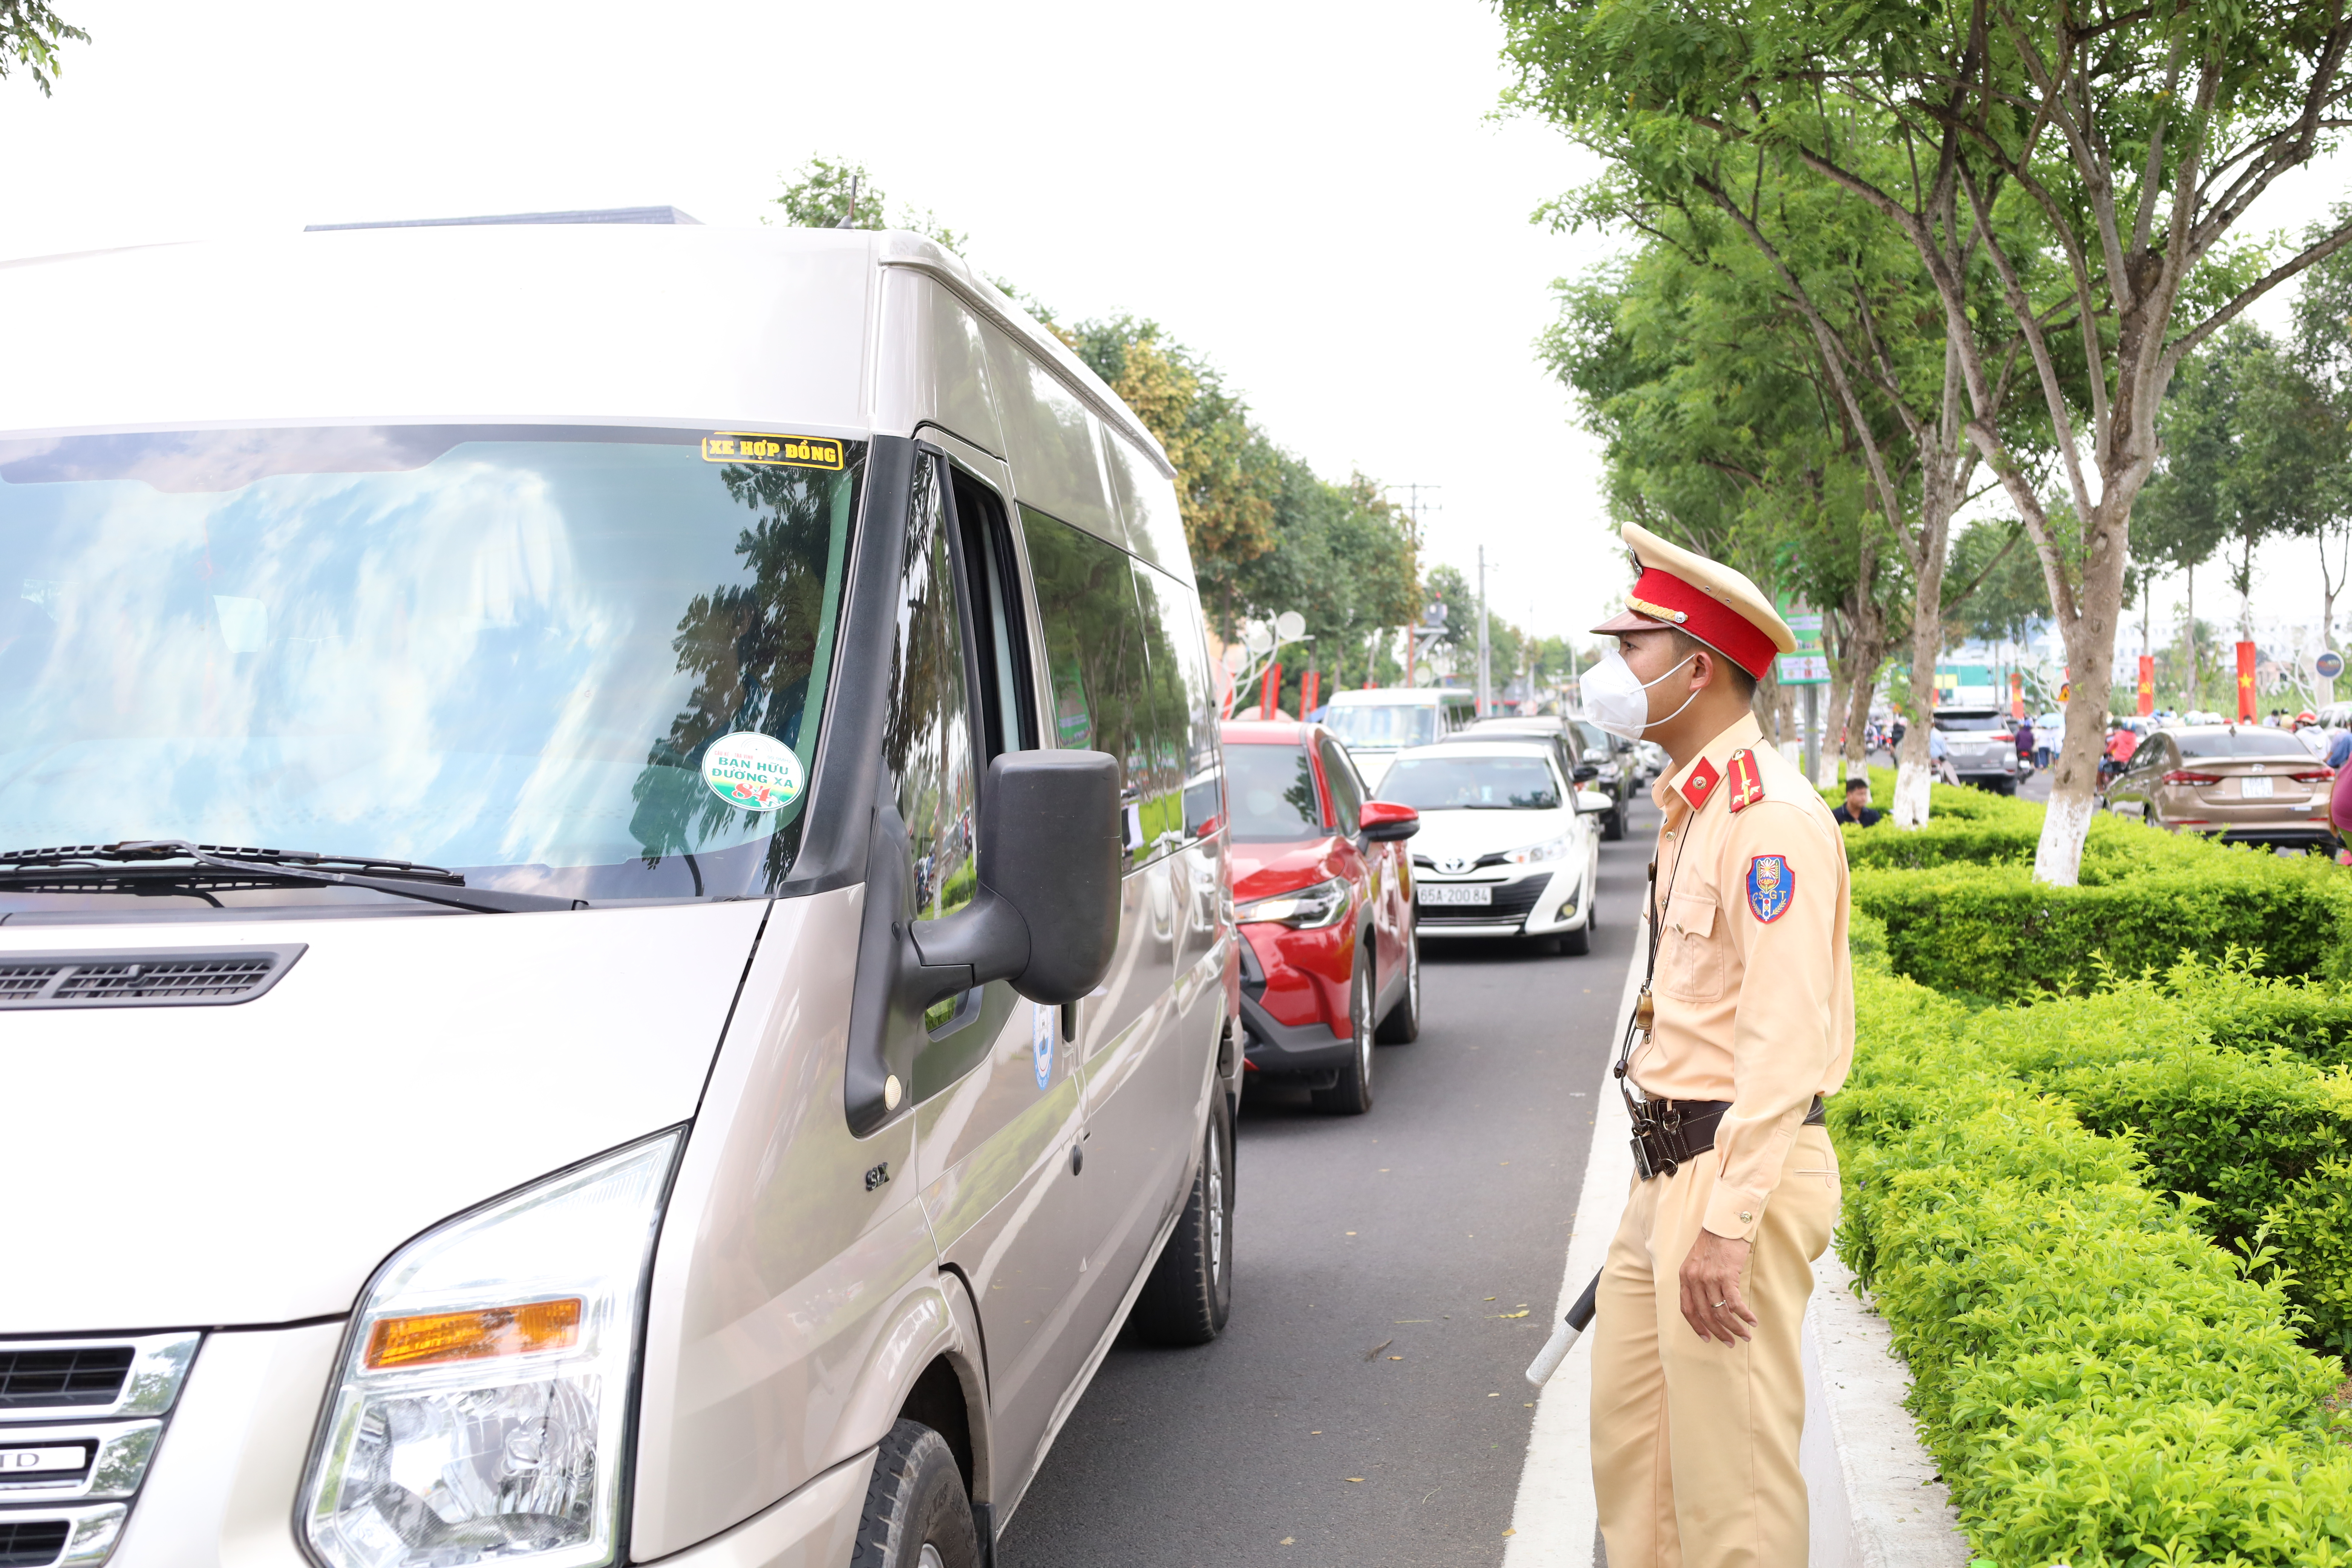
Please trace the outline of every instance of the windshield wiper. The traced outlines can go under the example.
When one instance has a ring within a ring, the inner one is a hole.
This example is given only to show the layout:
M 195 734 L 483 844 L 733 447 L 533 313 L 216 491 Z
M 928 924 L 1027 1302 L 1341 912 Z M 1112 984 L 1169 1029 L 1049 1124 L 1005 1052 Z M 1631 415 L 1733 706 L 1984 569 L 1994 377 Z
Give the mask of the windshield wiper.
M 0 853 L 0 886 L 36 886 L 79 868 L 110 865 L 150 866 L 167 874 L 184 869 L 162 862 L 188 861 L 194 868 L 299 883 L 348 886 L 478 912 L 522 912 L 584 908 L 586 901 L 556 896 L 467 889 L 462 873 L 395 859 L 200 845 L 179 839 L 127 841 L 103 846 L 71 846 Z M 358 871 L 336 870 L 333 867 L 362 868 Z

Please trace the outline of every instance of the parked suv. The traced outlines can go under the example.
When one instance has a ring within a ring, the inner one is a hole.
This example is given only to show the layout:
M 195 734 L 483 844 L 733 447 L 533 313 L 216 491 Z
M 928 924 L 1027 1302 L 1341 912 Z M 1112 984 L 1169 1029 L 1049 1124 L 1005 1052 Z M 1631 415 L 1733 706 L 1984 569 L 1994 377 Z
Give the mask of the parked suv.
M 2007 795 L 2016 794 L 2019 765 L 2012 721 L 1998 707 L 1938 707 L 1934 712 L 1934 728 L 1942 734 L 1948 758 L 1960 782 Z
M 1232 1302 L 1236 963 L 1211 671 L 1171 466 L 1145 427 L 1064 345 L 954 258 L 913 234 L 570 225 L 404 227 L 103 252 L 16 265 L 38 296 L 0 389 L 0 1080 L 16 1114 L 0 1145 L 2 1558 L 119 1567 L 226 1562 L 383 1568 L 922 1564 L 981 1562 L 1123 1323 L 1172 1344 L 1217 1335 Z
M 1307 1082 L 1318 1110 L 1360 1115 L 1374 1103 L 1374 1042 L 1408 1043 L 1418 1037 L 1421 1015 L 1420 954 L 1412 869 L 1403 844 L 1419 829 L 1416 812 L 1369 800 L 1346 749 L 1320 724 L 1244 721 L 1223 725 L 1237 923 L 1244 937 L 1240 1015 L 1246 1031 L 1245 1067 L 1257 1078 Z

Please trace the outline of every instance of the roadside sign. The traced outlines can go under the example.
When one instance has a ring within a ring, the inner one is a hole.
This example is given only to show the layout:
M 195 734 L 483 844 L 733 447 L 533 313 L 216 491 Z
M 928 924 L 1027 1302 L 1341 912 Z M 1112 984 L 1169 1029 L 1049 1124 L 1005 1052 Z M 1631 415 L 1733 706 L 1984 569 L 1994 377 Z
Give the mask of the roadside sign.
M 2321 679 L 2332 680 L 2337 678 L 2344 670 L 2344 659 L 2340 654 L 2333 650 L 2324 650 L 2317 655 L 2314 661 L 2315 671 Z
M 1797 642 L 1796 650 L 1778 656 L 1778 679 L 1781 685 L 1822 685 L 1830 682 L 1831 676 L 1822 637 L 1822 619 L 1821 614 L 1806 612 L 1788 613 L 1784 610 L 1784 617 Z

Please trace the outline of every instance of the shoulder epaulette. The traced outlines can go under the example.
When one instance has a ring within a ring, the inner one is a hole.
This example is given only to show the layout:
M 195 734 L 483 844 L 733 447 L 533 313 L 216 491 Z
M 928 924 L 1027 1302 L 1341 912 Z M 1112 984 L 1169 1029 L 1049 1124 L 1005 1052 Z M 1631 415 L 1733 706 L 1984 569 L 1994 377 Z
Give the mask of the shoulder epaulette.
M 1764 798 L 1765 791 L 1754 756 L 1749 749 L 1743 748 L 1731 754 L 1727 761 L 1729 790 L 1727 803 L 1729 811 L 1735 814 Z

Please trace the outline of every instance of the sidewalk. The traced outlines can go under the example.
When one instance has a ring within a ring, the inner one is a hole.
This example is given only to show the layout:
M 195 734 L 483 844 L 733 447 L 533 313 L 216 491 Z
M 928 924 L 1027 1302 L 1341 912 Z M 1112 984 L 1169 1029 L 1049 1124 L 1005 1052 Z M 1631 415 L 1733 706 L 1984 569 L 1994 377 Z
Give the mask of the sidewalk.
M 1800 1454 L 1812 1504 L 1810 1568 L 1966 1568 L 1971 1555 L 1933 1460 L 1921 1447 L 1902 1401 L 1910 1389 L 1907 1370 L 1892 1355 L 1889 1327 L 1852 1289 L 1853 1276 L 1832 1250 L 1816 1264 L 1817 1284 L 1803 1330 L 1808 1417 Z M 1606 1568 L 1591 1478 L 1589 1427 L 1591 1359 L 1590 1345 L 1580 1344 L 1559 1369 L 1538 1400 L 1506 1549 L 1503 1568 Z M 1552 1321 L 1556 1322 L 1600 1267 L 1633 1176 L 1629 1119 L 1614 1079 L 1605 1073 L 1592 1092 L 1594 1134 Z M 1621 1031 L 1638 991 L 1638 972 L 1629 963 L 1617 1013 Z

